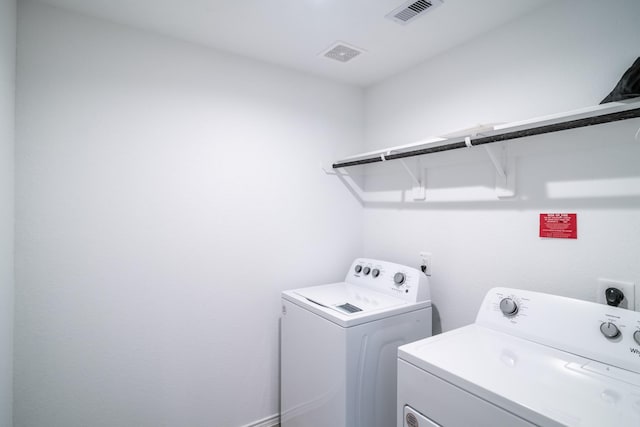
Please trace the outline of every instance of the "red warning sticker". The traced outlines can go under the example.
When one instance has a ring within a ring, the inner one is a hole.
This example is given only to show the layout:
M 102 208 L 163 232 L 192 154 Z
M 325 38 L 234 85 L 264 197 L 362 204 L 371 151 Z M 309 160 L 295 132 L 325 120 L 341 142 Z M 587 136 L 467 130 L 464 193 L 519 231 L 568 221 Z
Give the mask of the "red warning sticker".
M 543 238 L 558 238 L 577 239 L 577 214 L 573 213 L 541 213 L 540 215 L 539 236 Z

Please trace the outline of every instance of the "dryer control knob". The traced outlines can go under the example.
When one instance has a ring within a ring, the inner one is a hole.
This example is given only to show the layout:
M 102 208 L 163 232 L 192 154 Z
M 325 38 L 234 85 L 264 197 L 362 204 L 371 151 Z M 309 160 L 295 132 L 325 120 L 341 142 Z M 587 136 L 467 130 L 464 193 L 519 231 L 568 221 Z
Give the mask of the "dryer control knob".
M 399 272 L 394 275 L 394 283 L 398 286 L 402 285 L 405 281 L 405 277 L 406 278 L 404 273 Z
M 600 329 L 602 333 L 605 337 L 609 339 L 613 339 L 619 336 L 620 335 L 620 331 L 618 327 L 613 323 L 609 322 L 603 322 L 600 327 Z
M 516 302 L 511 298 L 503 298 L 500 302 L 499 307 L 500 305 L 500 309 L 504 315 L 509 316 L 514 316 L 518 311 L 518 306 Z
M 369 274 L 371 270 L 370 267 L 364 267 L 363 271 L 364 275 L 368 275 Z
M 371 273 L 374 278 L 377 278 L 379 276 L 380 272 L 380 270 L 378 269 L 373 269 Z
M 633 337 L 637 344 L 640 345 L 640 330 L 636 330 L 638 331 L 635 331 Z
M 355 267 L 355 271 L 356 273 L 360 273 L 362 270 L 362 266 L 360 265 L 356 265 Z

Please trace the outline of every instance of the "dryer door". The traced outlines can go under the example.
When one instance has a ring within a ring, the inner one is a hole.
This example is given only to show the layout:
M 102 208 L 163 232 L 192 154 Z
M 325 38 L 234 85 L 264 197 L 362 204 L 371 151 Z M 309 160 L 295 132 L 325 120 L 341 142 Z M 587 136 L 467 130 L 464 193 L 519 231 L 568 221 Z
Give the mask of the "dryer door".
M 440 425 L 430 420 L 409 406 L 405 405 L 404 408 L 404 422 L 403 427 L 441 427 Z

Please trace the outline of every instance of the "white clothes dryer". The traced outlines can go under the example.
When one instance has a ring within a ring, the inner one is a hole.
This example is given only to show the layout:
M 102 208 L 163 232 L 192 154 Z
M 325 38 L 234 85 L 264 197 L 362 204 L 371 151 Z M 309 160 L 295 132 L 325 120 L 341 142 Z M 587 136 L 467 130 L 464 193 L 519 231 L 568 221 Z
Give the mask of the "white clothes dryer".
M 493 288 L 485 297 L 474 324 L 402 346 L 398 352 L 398 400 L 396 425 L 400 427 L 467 426 L 489 427 L 502 426 L 554 426 L 606 427 L 640 426 L 640 313 L 600 304 L 542 293 L 506 288 Z
M 397 348 L 403 344 L 430 336 L 432 332 L 432 319 L 429 287 L 427 277 L 420 270 L 397 264 L 371 259 L 359 258 L 354 261 L 343 282 L 284 291 L 282 295 L 281 341 L 281 427 L 388 427 L 395 424 Z

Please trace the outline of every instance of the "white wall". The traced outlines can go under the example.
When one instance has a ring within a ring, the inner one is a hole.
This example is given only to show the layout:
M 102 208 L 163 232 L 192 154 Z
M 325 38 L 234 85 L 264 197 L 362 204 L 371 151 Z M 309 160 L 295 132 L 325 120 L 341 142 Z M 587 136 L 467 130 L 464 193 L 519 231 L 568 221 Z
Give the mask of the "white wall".
M 0 7 L 0 427 L 12 427 L 12 390 L 13 326 L 14 284 L 14 124 L 16 48 L 16 0 L 0 0 Z
M 365 255 L 414 265 L 420 249 L 434 252 L 433 299 L 444 331 L 471 322 L 484 292 L 493 285 L 516 286 L 593 300 L 597 276 L 640 282 L 640 194 L 639 145 L 631 140 L 639 120 L 511 142 L 510 154 L 517 157 L 517 197 L 511 200 L 494 200 L 492 168 L 481 150 L 445 153 L 427 158 L 428 203 L 371 203 L 364 211 L 339 180 L 323 175 L 318 165 L 362 150 L 362 95 L 360 90 L 25 1 L 20 5 L 17 116 L 17 189 L 15 426 L 238 426 L 278 412 L 278 338 L 279 290 L 340 279 L 350 260 L 364 249 Z M 640 13 L 638 1 L 572 1 L 560 1 L 367 90 L 364 102 L 367 149 L 404 143 L 481 123 L 514 120 L 597 104 L 639 53 L 640 30 L 634 20 Z M 541 240 L 536 236 L 539 212 L 578 212 L 579 240 Z M 366 188 L 403 196 L 409 180 L 393 164 L 371 169 Z
M 482 148 L 424 156 L 428 202 L 400 203 L 411 183 L 398 166 L 389 164 L 370 168 L 366 188 L 398 203 L 370 203 L 365 210 L 365 255 L 416 264 L 420 249 L 433 252 L 432 296 L 444 331 L 473 321 L 483 294 L 493 285 L 513 286 L 593 300 L 598 276 L 640 282 L 640 166 L 640 144 L 632 140 L 640 119 L 625 122 L 525 139 L 507 145 L 517 164 L 517 196 L 511 200 L 497 200 L 493 191 L 494 171 Z M 397 145 L 486 123 L 507 122 L 599 104 L 640 53 L 639 1 L 629 0 L 604 1 L 559 1 L 366 90 L 366 142 L 368 150 Z M 579 236 L 577 240 L 550 240 L 538 238 L 538 214 L 548 212 L 577 212 Z
M 340 280 L 352 259 L 361 254 L 362 208 L 337 178 L 323 174 L 319 164 L 361 150 L 363 122 L 361 90 L 30 2 L 20 2 L 17 122 L 16 372 L 15 425 L 22 427 L 147 426 L 236 427 L 279 412 L 278 329 L 281 289 Z

